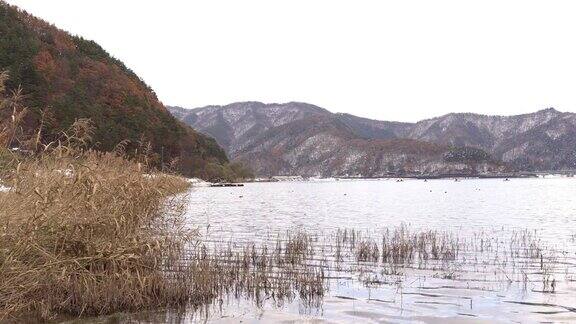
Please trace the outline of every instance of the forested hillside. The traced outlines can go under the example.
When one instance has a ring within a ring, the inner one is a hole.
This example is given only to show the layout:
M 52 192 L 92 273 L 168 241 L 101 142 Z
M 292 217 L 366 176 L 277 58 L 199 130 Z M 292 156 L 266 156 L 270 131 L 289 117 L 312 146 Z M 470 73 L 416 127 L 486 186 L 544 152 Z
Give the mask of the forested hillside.
M 31 131 L 40 125 L 40 119 L 44 120 L 42 136 L 45 141 L 50 141 L 54 135 L 69 127 L 77 118 L 90 118 L 96 127 L 93 142 L 94 147 L 101 150 L 111 150 L 122 141 L 128 140 L 127 151 L 133 150 L 145 143 L 150 143 L 153 152 L 151 161 L 159 165 L 162 160 L 167 164 L 171 162 L 178 170 L 187 175 L 213 179 L 230 177 L 233 172 L 227 165 L 228 161 L 225 153 L 212 138 L 198 133 L 172 117 L 150 87 L 125 65 L 111 56 L 95 42 L 71 35 L 0 0 L 0 70 L 9 72 L 8 90 L 13 91 L 22 87 L 25 103 L 29 108 L 24 128 Z M 3 111 L 0 118 L 8 118 L 9 112 Z

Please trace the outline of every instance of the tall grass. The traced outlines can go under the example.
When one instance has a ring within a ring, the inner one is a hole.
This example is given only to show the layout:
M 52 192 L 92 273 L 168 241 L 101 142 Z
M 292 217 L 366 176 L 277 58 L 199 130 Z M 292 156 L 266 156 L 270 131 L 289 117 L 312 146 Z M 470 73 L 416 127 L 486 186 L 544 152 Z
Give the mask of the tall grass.
M 181 297 L 173 295 L 170 283 L 164 279 L 162 272 L 183 247 L 190 233 L 178 229 L 179 201 L 175 198 L 165 198 L 184 189 L 185 183 L 178 178 L 162 175 L 144 177 L 139 165 L 109 153 L 87 151 L 72 157 L 46 156 L 21 162 L 8 179 L 11 190 L 0 195 L 0 317 L 24 311 L 34 313 L 43 318 L 49 318 L 53 313 L 98 314 L 121 310 L 168 304 Z
M 185 303 L 190 296 L 175 288 L 178 282 L 166 277 L 165 271 L 179 262 L 181 251 L 194 234 L 182 227 L 182 196 L 178 194 L 187 188 L 187 182 L 181 178 L 153 172 L 142 161 L 123 157 L 121 145 L 115 152 L 98 152 L 86 148 L 92 129 L 88 121 L 80 120 L 54 142 L 41 146 L 34 142 L 34 136 L 18 138 L 21 133 L 19 123 L 26 110 L 18 104 L 18 92 L 9 98 L 1 97 L 0 102 L 5 117 L 0 122 L 0 149 L 2 160 L 0 179 L 9 190 L 0 194 L 0 321 L 23 315 L 40 319 L 48 319 L 58 314 L 86 315 Z M 24 143 L 35 145 L 26 147 L 27 154 L 23 154 Z M 1 74 L 0 86 L 6 78 L 6 74 Z

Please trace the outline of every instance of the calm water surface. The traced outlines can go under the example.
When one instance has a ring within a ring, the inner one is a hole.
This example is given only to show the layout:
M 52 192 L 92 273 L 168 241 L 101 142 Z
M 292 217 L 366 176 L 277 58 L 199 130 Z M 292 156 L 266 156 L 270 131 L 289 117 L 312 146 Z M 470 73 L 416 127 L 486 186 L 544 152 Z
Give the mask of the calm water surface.
M 204 230 L 209 223 L 209 231 L 232 237 L 244 236 L 256 238 L 263 233 L 293 229 L 299 227 L 311 230 L 329 231 L 339 228 L 372 229 L 397 226 L 403 223 L 413 228 L 449 230 L 471 232 L 499 227 L 538 230 L 544 236 L 565 244 L 576 231 L 576 178 L 554 178 L 550 179 L 515 179 L 504 181 L 499 179 L 439 180 L 406 180 L 399 182 L 392 180 L 352 180 L 305 182 L 251 183 L 239 188 L 196 188 L 190 196 L 190 209 L 188 213 L 190 221 Z
M 278 233 L 292 232 L 298 230 L 326 235 L 344 228 L 360 230 L 376 237 L 379 232 L 404 226 L 414 231 L 431 229 L 455 234 L 464 239 L 481 234 L 504 248 L 496 253 L 467 254 L 452 271 L 450 277 L 432 267 L 425 269 L 405 269 L 396 284 L 369 286 L 362 284 L 357 272 L 381 272 L 378 267 L 363 267 L 357 264 L 348 268 L 348 277 L 331 281 L 329 292 L 320 308 L 313 310 L 304 307 L 296 301 L 280 307 L 265 304 L 259 308 L 242 301 L 232 301 L 205 314 L 201 319 L 218 322 L 248 322 L 294 320 L 340 322 L 364 321 L 383 322 L 576 322 L 576 260 L 576 179 L 571 178 L 501 180 L 497 179 L 431 180 L 403 180 L 357 180 L 263 183 L 251 183 L 239 188 L 193 188 L 187 215 L 191 226 L 197 227 L 205 239 L 214 242 L 265 242 Z M 508 258 L 506 247 L 511 237 L 522 231 L 538 237 L 537 242 L 544 246 L 549 260 Z M 546 291 L 542 277 L 554 278 L 554 292 Z M 548 274 L 543 274 L 542 262 L 551 264 Z

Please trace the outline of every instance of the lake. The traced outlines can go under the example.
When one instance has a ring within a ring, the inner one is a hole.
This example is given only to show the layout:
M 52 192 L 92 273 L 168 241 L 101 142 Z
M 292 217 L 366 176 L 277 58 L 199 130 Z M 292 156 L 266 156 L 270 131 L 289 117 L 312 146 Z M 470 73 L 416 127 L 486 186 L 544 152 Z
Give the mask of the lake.
M 576 178 L 535 178 L 504 181 L 500 179 L 422 180 L 322 180 L 302 182 L 250 183 L 238 188 L 195 188 L 191 191 L 187 216 L 190 226 L 198 228 L 204 240 L 212 246 L 231 244 L 236 247 L 252 242 L 266 244 L 285 234 L 301 231 L 312 234 L 317 245 L 315 261 L 320 259 L 330 278 L 328 291 L 318 307 L 306 307 L 298 298 L 286 303 L 263 302 L 257 307 L 250 301 L 231 299 L 192 318 L 219 322 L 289 320 L 315 320 L 333 322 L 368 321 L 381 322 L 510 322 L 543 321 L 566 322 L 576 321 L 576 259 Z M 390 272 L 379 256 L 375 262 L 363 262 L 353 248 L 345 257 L 345 266 L 334 266 L 334 233 L 351 230 L 384 252 L 384 237 L 391 237 L 400 227 L 413 233 L 435 231 L 458 246 L 458 255 L 425 263 L 406 263 Z
M 223 236 L 255 238 L 265 232 L 286 230 L 301 227 L 306 229 L 325 231 L 341 228 L 372 229 L 384 226 L 397 226 L 404 223 L 416 228 L 462 231 L 476 231 L 498 227 L 528 229 L 541 231 L 544 236 L 556 239 L 562 237 L 566 239 L 576 232 L 576 178 L 560 178 L 540 179 L 514 179 L 507 181 L 499 179 L 437 180 L 406 180 L 399 182 L 392 180 L 350 180 L 303 182 L 250 183 L 238 188 L 197 188 L 190 196 L 189 220 L 205 230 L 205 225 L 210 224 L 209 230 Z
M 226 188 L 194 187 L 187 197 L 186 217 L 188 226 L 198 230 L 201 239 L 190 251 L 201 251 L 190 259 L 206 258 L 220 267 L 241 268 L 249 263 L 244 272 L 226 272 L 225 280 L 233 276 L 238 283 L 210 304 L 194 309 L 143 312 L 100 318 L 94 322 L 155 322 L 178 323 L 185 322 L 246 323 L 279 322 L 347 323 L 356 322 L 395 323 L 477 323 L 576 322 L 576 178 L 549 177 L 545 178 L 517 179 L 403 180 L 390 179 L 370 180 L 321 180 L 301 182 L 249 183 L 242 187 Z

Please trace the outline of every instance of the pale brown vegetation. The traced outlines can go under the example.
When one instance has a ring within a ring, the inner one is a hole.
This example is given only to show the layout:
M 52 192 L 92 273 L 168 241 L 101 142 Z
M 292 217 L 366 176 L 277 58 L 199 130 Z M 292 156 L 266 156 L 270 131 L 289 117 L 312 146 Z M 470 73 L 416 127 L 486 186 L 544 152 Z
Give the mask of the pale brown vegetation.
M 0 278 L 0 316 L 27 311 L 48 319 L 54 312 L 76 314 L 97 314 L 175 302 L 179 298 L 173 291 L 169 281 L 164 280 L 162 271 L 178 253 L 190 234 L 176 228 L 179 204 L 176 198 L 165 198 L 185 188 L 185 182 L 175 177 L 162 175 L 144 177 L 139 165 L 112 154 L 89 151 L 72 156 L 58 157 L 62 150 L 40 158 L 21 162 L 7 180 L 11 190 L 0 195 Z M 172 222 L 167 222 L 169 216 L 175 217 Z
M 121 310 L 176 304 L 186 301 L 179 290 L 174 289 L 175 281 L 166 279 L 164 271 L 176 263 L 181 250 L 194 233 L 180 227 L 181 210 L 180 193 L 188 187 L 187 182 L 176 176 L 156 173 L 139 160 L 124 158 L 121 147 L 114 152 L 107 153 L 94 151 L 86 148 L 93 130 L 88 120 L 79 120 L 55 142 L 42 145 L 34 141 L 34 134 L 19 134 L 21 116 L 27 111 L 17 103 L 19 94 L 15 93 L 12 97 L 0 99 L 0 107 L 9 112 L 10 117 L 2 120 L 0 127 L 1 159 L 0 180 L 10 190 L 0 193 L 0 292 L 0 320 L 22 315 L 46 320 L 57 314 L 101 314 Z

